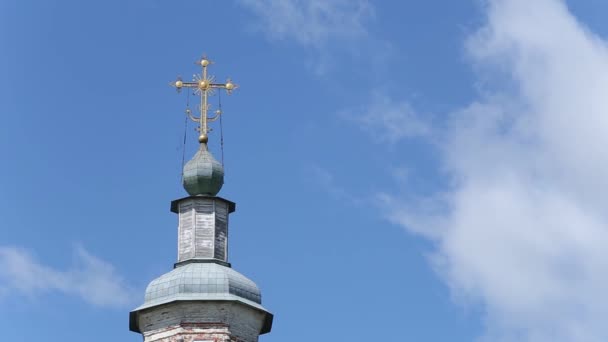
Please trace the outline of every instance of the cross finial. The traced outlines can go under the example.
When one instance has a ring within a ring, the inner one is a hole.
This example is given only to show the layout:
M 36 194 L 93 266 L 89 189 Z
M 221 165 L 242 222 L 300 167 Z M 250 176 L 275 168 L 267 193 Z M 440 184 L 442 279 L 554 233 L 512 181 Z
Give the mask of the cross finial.
M 200 123 L 198 128 L 200 135 L 198 139 L 201 144 L 206 144 L 208 141 L 208 131 L 209 133 L 208 123 L 217 120 L 222 113 L 219 109 L 215 112 L 213 116 L 209 117 L 208 112 L 210 107 L 208 103 L 208 96 L 212 95 L 215 89 L 225 89 L 228 94 L 229 94 L 238 87 L 228 78 L 225 83 L 214 83 L 214 77 L 208 75 L 207 68 L 212 63 L 204 54 L 195 64 L 202 66 L 202 74 L 194 74 L 192 82 L 185 82 L 179 77 L 173 82 L 170 84 L 179 92 L 183 88 L 193 88 L 195 93 L 199 95 L 201 103 L 199 109 L 200 114 L 198 118 L 188 109 L 186 112 L 191 120 Z

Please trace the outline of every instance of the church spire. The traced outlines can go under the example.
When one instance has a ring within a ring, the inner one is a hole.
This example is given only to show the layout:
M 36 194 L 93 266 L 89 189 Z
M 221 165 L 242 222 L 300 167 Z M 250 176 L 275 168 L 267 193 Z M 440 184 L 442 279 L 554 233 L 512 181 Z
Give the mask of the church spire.
M 171 210 L 178 217 L 177 238 L 177 260 L 173 269 L 150 282 L 146 289 L 144 303 L 132 311 L 129 318 L 130 330 L 141 333 L 145 342 L 182 342 L 203 341 L 226 342 L 232 341 L 247 342 L 259 342 L 259 335 L 271 332 L 273 316 L 262 304 L 261 291 L 255 283 L 234 269 L 228 261 L 228 247 L 229 215 L 235 211 L 235 203 L 216 196 L 223 183 L 223 166 L 213 158 L 207 147 L 209 129 L 208 123 L 217 119 L 221 113 L 216 112 L 214 116 L 209 116 L 208 98 L 215 89 L 224 90 L 229 93 L 237 87 L 229 80 L 222 84 L 214 82 L 207 72 L 210 61 L 204 56 L 198 63 L 202 68 L 202 75 L 196 75 L 193 82 L 185 82 L 179 79 L 171 84 L 179 90 L 185 88 L 192 89 L 202 97 L 198 118 L 187 111 L 190 118 L 198 122 L 200 148 L 194 156 L 184 167 L 184 187 L 190 196 L 171 201 Z
M 209 116 L 210 106 L 209 101 L 209 97 L 213 95 L 216 89 L 220 91 L 224 90 L 230 95 L 238 86 L 228 78 L 225 83 L 214 83 L 214 76 L 209 75 L 208 68 L 212 62 L 205 55 L 195 63 L 203 68 L 200 74 L 194 74 L 192 82 L 185 82 L 179 77 L 171 84 L 178 92 L 185 88 L 189 91 L 194 89 L 194 93 L 200 96 L 199 117 L 193 115 L 189 108 L 186 113 L 192 121 L 196 122 L 200 125 L 196 128 L 200 133 L 198 139 L 200 146 L 199 150 L 191 160 L 184 166 L 183 173 L 183 185 L 185 189 L 191 196 L 202 195 L 208 195 L 215 196 L 220 190 L 224 182 L 224 171 L 223 167 L 213 156 L 208 149 L 207 144 L 208 143 L 209 123 L 218 119 L 222 113 L 220 109 L 216 110 L 212 116 Z

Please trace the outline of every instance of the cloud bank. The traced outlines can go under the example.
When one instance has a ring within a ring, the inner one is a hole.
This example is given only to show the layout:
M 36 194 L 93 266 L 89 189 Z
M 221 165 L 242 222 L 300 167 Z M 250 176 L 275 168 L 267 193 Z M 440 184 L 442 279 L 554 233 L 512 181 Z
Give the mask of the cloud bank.
M 27 251 L 16 247 L 0 247 L 0 294 L 7 296 L 19 295 L 34 299 L 38 296 L 50 292 L 58 292 L 79 297 L 89 304 L 100 307 L 115 307 L 120 308 L 132 305 L 134 291 L 126 283 L 123 277 L 118 274 L 112 265 L 92 255 L 81 247 L 75 249 L 75 264 L 72 268 L 65 270 L 56 269 L 43 264 Z
M 608 341 L 608 298 L 605 294 L 608 281 L 608 45 L 577 21 L 562 0 L 492 0 L 486 2 L 487 22 L 466 43 L 473 66 L 480 74 L 480 97 L 466 108 L 453 112 L 441 138 L 442 164 L 451 181 L 449 189 L 428 199 L 412 201 L 403 199 L 399 194 L 380 195 L 390 209 L 388 219 L 436 242 L 434 264 L 459 301 L 478 303 L 483 308 L 486 328 L 482 341 Z
M 431 131 L 407 102 L 386 98 L 375 98 L 355 121 L 370 133 L 394 144 L 403 139 L 418 138 L 429 140 L 441 150 L 441 165 L 450 185 L 445 191 L 423 198 L 412 198 L 411 194 L 383 193 L 378 195 L 387 209 L 386 218 L 432 241 L 436 247 L 432 260 L 434 267 L 452 291 L 456 301 L 481 306 L 486 330 L 480 341 L 516 342 L 591 342 L 608 340 L 608 298 L 603 294 L 608 285 L 608 110 L 608 49 L 606 43 L 587 29 L 570 13 L 563 0 L 484 0 L 485 23 L 465 44 L 472 68 L 478 72 L 479 96 L 467 106 L 448 115 L 448 123 L 438 131 Z M 294 41 L 306 48 L 319 48 L 331 41 L 370 39 L 364 21 L 374 13 L 367 1 L 261 1 L 241 0 L 263 20 L 264 31 L 273 39 Z

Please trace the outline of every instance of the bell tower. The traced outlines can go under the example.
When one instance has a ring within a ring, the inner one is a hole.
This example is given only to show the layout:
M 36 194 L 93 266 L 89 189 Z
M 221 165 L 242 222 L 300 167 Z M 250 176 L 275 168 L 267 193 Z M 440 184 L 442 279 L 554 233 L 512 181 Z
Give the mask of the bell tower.
M 183 172 L 183 186 L 189 196 L 171 202 L 171 211 L 178 215 L 178 232 L 177 261 L 174 265 L 174 269 L 151 282 L 146 289 L 144 303 L 130 313 L 129 330 L 142 334 L 144 342 L 256 342 L 261 334 L 270 332 L 274 316 L 262 306 L 260 290 L 254 282 L 233 269 L 228 261 L 228 247 L 229 215 L 235 211 L 235 203 L 217 196 L 223 184 L 224 176 L 223 166 L 213 156 L 207 147 L 210 122 L 216 121 L 221 114 L 219 110 L 209 117 L 208 97 L 216 90 L 230 93 L 238 87 L 229 79 L 224 83 L 215 83 L 213 77 L 208 75 L 208 67 L 211 63 L 205 56 L 196 63 L 202 67 L 202 73 L 195 76 L 192 82 L 185 82 L 179 78 L 170 84 L 178 90 L 194 91 L 200 98 L 199 117 L 186 110 L 187 115 L 198 124 L 200 147 L 191 160 L 185 164 Z

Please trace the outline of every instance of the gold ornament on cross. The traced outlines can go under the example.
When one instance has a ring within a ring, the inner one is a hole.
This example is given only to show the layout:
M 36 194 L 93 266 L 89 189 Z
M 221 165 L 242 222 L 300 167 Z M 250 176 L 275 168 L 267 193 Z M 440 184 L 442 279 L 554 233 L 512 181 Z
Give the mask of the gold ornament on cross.
M 208 131 L 209 133 L 208 123 L 217 120 L 222 113 L 220 109 L 216 110 L 213 116 L 208 116 L 208 112 L 210 108 L 208 101 L 208 97 L 212 95 L 216 89 L 225 89 L 229 96 L 238 86 L 229 79 L 224 83 L 214 83 L 214 77 L 208 75 L 207 70 L 208 66 L 213 63 L 204 55 L 196 64 L 202 66 L 202 73 L 193 75 L 193 82 L 185 82 L 179 76 L 174 82 L 170 83 L 179 92 L 183 88 L 192 88 L 196 94 L 200 95 L 200 99 L 201 103 L 199 107 L 200 116 L 196 117 L 189 109 L 185 110 L 187 114 L 192 121 L 200 123 L 198 129 L 200 133 L 198 140 L 202 144 L 206 144 L 208 140 Z

